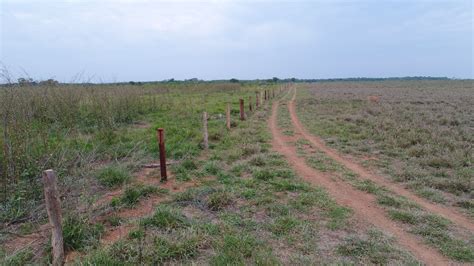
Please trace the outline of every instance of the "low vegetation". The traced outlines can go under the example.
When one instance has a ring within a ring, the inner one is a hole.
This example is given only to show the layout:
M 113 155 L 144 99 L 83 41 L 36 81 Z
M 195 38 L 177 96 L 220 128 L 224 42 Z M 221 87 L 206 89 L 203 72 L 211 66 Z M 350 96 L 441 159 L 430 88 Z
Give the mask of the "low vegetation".
M 379 169 L 396 181 L 404 183 L 416 193 L 433 201 L 460 208 L 472 216 L 473 212 L 474 171 L 472 146 L 474 133 L 472 116 L 474 103 L 472 81 L 390 81 L 374 82 L 342 82 L 322 83 L 306 86 L 298 92 L 298 102 L 297 109 L 299 118 L 312 133 L 322 137 L 331 146 L 343 152 L 354 155 L 358 158 L 370 158 L 361 162 L 370 166 Z M 367 100 L 369 96 L 377 96 L 377 102 Z
M 308 142 L 299 140 L 293 143 L 297 148 L 299 155 L 305 159 L 308 165 L 322 172 L 328 172 L 341 179 L 348 182 L 356 188 L 376 196 L 376 203 L 385 208 L 389 217 L 393 220 L 398 221 L 404 224 L 408 232 L 416 234 L 420 236 L 429 244 L 439 249 L 441 253 L 452 259 L 463 262 L 474 262 L 474 246 L 471 241 L 472 236 L 471 232 L 460 231 L 447 220 L 422 210 L 419 206 L 403 197 L 397 195 L 382 186 L 380 186 L 369 180 L 363 180 L 359 176 L 330 158 L 322 152 L 314 149 Z M 288 118 L 288 110 L 281 110 L 281 119 Z
M 147 265 L 166 264 L 257 265 L 360 264 L 417 264 L 416 259 L 383 232 L 360 226 L 352 210 L 336 203 L 323 188 L 311 185 L 302 181 L 281 154 L 273 152 L 267 123 L 271 108 L 271 102 L 248 114 L 245 121 L 238 120 L 238 98 L 255 100 L 255 92 L 273 88 L 278 96 L 280 87 L 274 84 L 205 82 L 181 83 L 170 82 L 155 84 L 101 85 L 60 85 L 53 87 L 8 87 L 1 91 L 0 98 L 3 104 L 13 97 L 20 97 L 18 102 L 0 108 L 1 115 L 7 122 L 0 127 L 3 151 L 0 158 L 2 177 L 2 230 L 24 235 L 34 232 L 47 222 L 42 201 L 40 176 L 43 169 L 52 168 L 57 171 L 64 215 L 65 248 L 77 252 L 73 265 Z M 471 243 L 453 229 L 453 225 L 437 216 L 424 212 L 408 201 L 375 184 L 360 180 L 353 174 L 319 153 L 307 153 L 308 142 L 298 140 L 296 144 L 300 155 L 314 168 L 330 173 L 339 173 L 334 177 L 349 182 L 359 189 L 374 194 L 389 216 L 409 231 L 420 236 L 447 256 L 463 262 L 472 262 Z M 9 252 L 12 236 L 4 234 L 0 239 L 6 246 L 0 250 L 0 265 L 50 264 L 50 244 L 46 242 L 41 246 L 29 246 L 13 253 Z M 159 171 L 144 171 L 143 165 L 157 161 L 156 129 L 160 127 L 165 128 L 167 154 L 170 162 L 170 182 L 158 183 Z M 202 144 L 202 111 L 208 112 L 209 150 L 205 151 Z M 293 136 L 287 113 L 281 111 L 278 120 L 286 135 Z M 232 106 L 232 130 L 227 130 L 225 124 L 225 108 L 228 101 Z M 126 216 L 146 205 L 151 206 L 144 215 Z M 437 193 L 444 190 L 425 186 L 423 194 Z M 348 135 L 345 144 L 355 150 L 352 135 Z M 125 232 L 117 239 L 108 238 L 112 232 Z M 451 196 L 456 200 L 466 196 L 465 191 Z M 466 171 L 457 164 L 450 166 L 457 171 Z M 309 101 L 310 90 L 300 96 Z M 338 139 L 333 139 L 333 145 L 338 148 Z M 387 156 L 386 169 L 390 158 L 403 159 Z

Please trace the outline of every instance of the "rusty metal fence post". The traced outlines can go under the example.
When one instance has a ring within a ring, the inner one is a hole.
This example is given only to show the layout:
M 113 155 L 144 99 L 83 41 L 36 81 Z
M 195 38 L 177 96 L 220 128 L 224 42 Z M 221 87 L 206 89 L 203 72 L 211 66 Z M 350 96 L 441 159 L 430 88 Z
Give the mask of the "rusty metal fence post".
M 160 162 L 161 180 L 162 182 L 167 181 L 166 161 L 165 143 L 164 136 L 164 129 L 162 128 L 158 128 L 157 132 L 158 134 L 159 152 Z

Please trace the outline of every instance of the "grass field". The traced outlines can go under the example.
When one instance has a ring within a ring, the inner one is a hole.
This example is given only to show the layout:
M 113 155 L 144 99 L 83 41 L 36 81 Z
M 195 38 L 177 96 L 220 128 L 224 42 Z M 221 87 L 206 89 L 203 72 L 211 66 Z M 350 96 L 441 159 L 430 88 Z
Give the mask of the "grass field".
M 268 126 L 273 104 L 279 102 L 278 126 L 284 136 L 299 138 L 286 107 L 291 96 L 288 84 L 273 84 L 212 82 L 130 85 L 76 85 L 52 87 L 12 87 L 1 89 L 2 138 L 1 169 L 2 176 L 0 249 L 1 265 L 50 264 L 51 250 L 40 175 L 43 169 L 52 168 L 58 173 L 63 215 L 63 227 L 67 263 L 75 265 L 198 264 L 227 265 L 391 264 L 418 264 L 421 260 L 383 229 L 364 222 L 355 210 L 340 203 L 323 187 L 305 182 L 284 155 L 275 151 L 272 135 Z M 363 165 L 409 187 L 413 191 L 439 204 L 453 206 L 472 216 L 472 194 L 473 92 L 468 83 L 460 81 L 385 82 L 319 83 L 297 85 L 297 109 L 299 118 L 310 132 L 323 138 L 331 146 L 352 156 Z M 355 175 L 301 139 L 287 144 L 295 147 L 301 160 L 311 167 L 375 196 L 385 215 L 422 243 L 433 247 L 450 260 L 461 262 L 474 262 L 473 237 L 452 223 L 375 184 L 359 181 Z M 156 163 L 158 159 L 156 130 L 164 127 L 171 179 L 166 184 L 159 181 L 159 169 L 143 168 L 144 164 Z M 248 99 L 265 90 L 275 91 L 275 97 L 249 113 Z M 209 113 L 209 151 L 202 146 L 202 111 Z M 225 109 L 228 101 L 232 106 L 232 129 L 226 130 Z M 238 100 L 245 99 L 247 120 L 239 121 Z M 381 96 L 378 103 L 366 101 L 369 95 Z
M 351 154 L 360 159 L 362 163 L 379 170 L 397 182 L 401 182 L 420 195 L 436 202 L 460 208 L 472 216 L 474 212 L 473 192 L 474 188 L 474 154 L 472 145 L 474 141 L 474 122 L 471 117 L 474 112 L 474 95 L 471 81 L 392 81 L 386 82 L 343 83 L 324 83 L 308 86 L 299 93 L 298 115 L 312 133 L 322 137 L 330 145 L 345 153 Z M 377 103 L 366 100 L 370 96 L 378 96 L 381 100 Z

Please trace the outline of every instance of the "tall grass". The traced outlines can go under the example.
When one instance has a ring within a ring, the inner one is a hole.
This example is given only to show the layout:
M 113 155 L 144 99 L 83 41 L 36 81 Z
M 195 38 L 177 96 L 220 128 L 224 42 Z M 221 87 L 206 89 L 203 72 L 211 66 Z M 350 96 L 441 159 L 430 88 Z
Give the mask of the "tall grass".
M 25 218 L 33 206 L 37 206 L 41 199 L 40 175 L 43 169 L 53 168 L 60 174 L 67 174 L 79 167 L 104 159 L 102 155 L 107 150 L 107 144 L 112 144 L 116 138 L 115 130 L 126 124 L 130 124 L 148 114 L 174 109 L 181 109 L 175 104 L 183 104 L 182 93 L 191 94 L 200 91 L 212 92 L 238 90 L 242 87 L 238 84 L 222 83 L 172 83 L 170 84 L 120 85 L 64 85 L 47 87 L 43 86 L 6 86 L 0 88 L 0 115 L 1 119 L 0 132 L 0 143 L 1 147 L 0 158 L 0 198 L 1 204 L 0 219 L 2 223 L 15 222 Z M 91 139 L 100 141 L 87 141 Z M 192 105 L 192 99 L 188 99 Z

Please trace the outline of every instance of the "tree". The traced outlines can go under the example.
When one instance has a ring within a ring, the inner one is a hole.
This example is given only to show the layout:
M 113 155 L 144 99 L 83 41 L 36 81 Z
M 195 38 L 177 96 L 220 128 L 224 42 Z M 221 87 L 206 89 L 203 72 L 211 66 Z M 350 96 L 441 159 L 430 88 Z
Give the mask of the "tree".
M 229 82 L 233 83 L 237 83 L 240 81 L 237 79 L 233 78 L 229 80 L 231 81 Z
M 52 79 L 46 79 L 48 80 L 41 81 L 40 80 L 39 85 L 45 86 L 49 86 L 51 87 L 60 85 L 58 84 L 60 83 L 56 80 Z
M 17 80 L 19 85 L 22 86 L 29 86 L 33 84 L 34 83 L 33 79 L 29 78 L 18 78 L 18 80 Z

